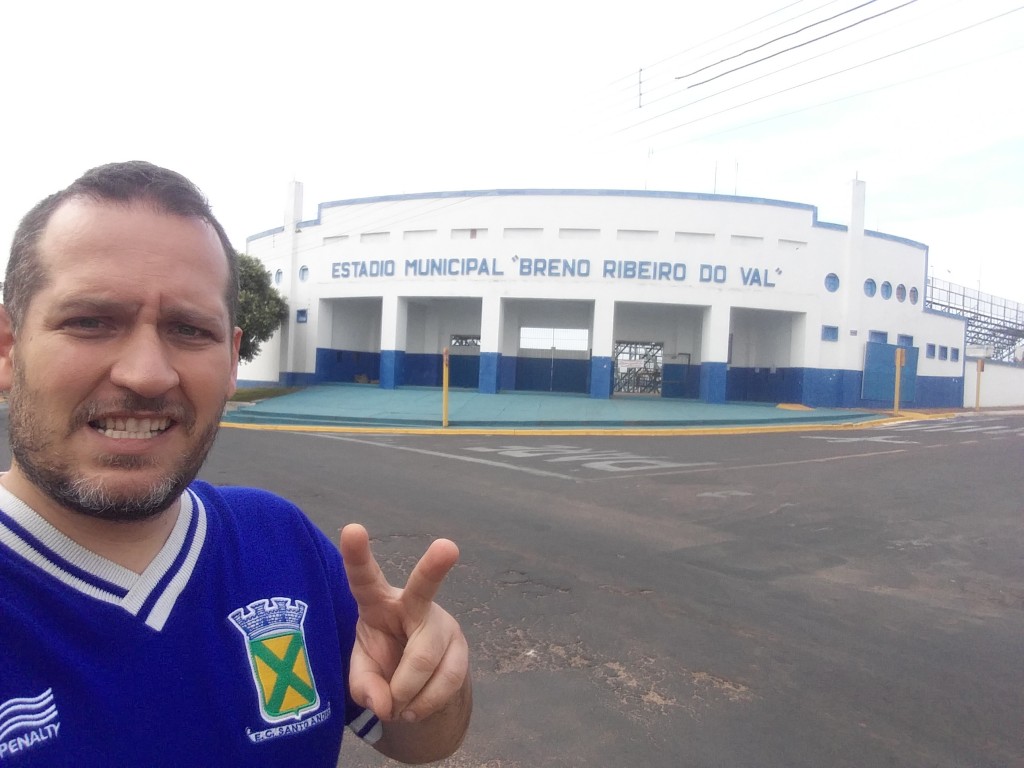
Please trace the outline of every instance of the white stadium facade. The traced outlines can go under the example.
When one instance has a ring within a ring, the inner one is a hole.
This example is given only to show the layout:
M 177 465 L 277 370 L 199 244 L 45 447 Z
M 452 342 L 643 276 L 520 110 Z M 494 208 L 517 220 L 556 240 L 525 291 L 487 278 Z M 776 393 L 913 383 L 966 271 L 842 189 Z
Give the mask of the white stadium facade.
M 965 319 L 925 308 L 928 247 L 898 236 L 864 229 L 865 183 L 854 181 L 849 226 L 819 222 L 815 206 L 777 200 L 695 193 L 615 190 L 493 190 L 394 195 L 320 203 L 315 220 L 301 220 L 302 186 L 292 183 L 286 225 L 249 237 L 246 252 L 260 259 L 289 305 L 289 318 L 256 360 L 240 367 L 240 385 L 369 382 L 384 388 L 441 385 L 444 349 L 450 349 L 450 384 L 489 393 L 529 390 L 583 393 L 598 399 L 634 392 L 715 403 L 730 401 L 786 403 L 831 407 L 892 407 L 898 358 L 902 357 L 901 404 L 919 407 L 961 407 L 965 397 Z

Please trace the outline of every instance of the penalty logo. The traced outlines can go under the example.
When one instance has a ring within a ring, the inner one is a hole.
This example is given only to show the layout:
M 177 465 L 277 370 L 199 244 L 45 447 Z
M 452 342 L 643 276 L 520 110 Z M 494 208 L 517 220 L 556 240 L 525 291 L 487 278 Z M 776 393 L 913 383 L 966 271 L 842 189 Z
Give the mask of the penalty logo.
M 298 721 L 306 711 L 315 710 L 319 705 L 319 698 L 306 651 L 303 623 L 308 606 L 302 601 L 279 597 L 254 602 L 229 614 L 230 620 L 245 638 L 251 671 L 263 720 L 271 724 L 293 719 Z

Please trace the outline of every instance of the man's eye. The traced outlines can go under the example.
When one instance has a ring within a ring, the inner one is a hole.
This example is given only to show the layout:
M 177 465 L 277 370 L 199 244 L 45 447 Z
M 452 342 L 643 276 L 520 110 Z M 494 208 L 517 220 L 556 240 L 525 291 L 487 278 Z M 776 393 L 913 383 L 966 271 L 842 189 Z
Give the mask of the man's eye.
M 182 324 L 174 326 L 174 331 L 177 335 L 188 338 L 208 338 L 211 334 L 205 330 L 192 325 Z
M 65 322 L 66 326 L 73 329 L 87 330 L 98 329 L 102 327 L 102 323 L 98 318 L 85 317 L 83 318 L 73 318 Z

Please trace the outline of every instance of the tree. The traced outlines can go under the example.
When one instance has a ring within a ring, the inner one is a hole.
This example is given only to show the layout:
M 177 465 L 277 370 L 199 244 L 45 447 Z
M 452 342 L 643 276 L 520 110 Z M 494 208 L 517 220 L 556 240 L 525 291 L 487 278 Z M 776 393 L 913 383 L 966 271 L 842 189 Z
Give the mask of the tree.
M 258 355 L 262 343 L 270 338 L 288 316 L 288 304 L 272 285 L 270 272 L 266 270 L 258 259 L 250 255 L 238 253 L 238 258 L 240 289 L 237 324 L 243 330 L 239 354 L 240 361 L 249 362 Z

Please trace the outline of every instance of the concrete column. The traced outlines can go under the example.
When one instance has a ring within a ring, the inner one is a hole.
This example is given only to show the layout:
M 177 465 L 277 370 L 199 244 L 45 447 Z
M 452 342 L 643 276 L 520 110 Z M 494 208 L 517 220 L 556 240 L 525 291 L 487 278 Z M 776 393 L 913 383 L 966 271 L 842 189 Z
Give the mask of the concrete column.
M 297 298 L 299 281 L 298 276 L 300 254 L 298 246 L 298 225 L 301 220 L 303 200 L 303 186 L 301 182 L 293 181 L 289 183 L 285 210 L 283 216 L 283 249 L 288 255 L 288 269 L 279 288 L 288 303 L 290 315 L 286 321 L 281 358 L 282 369 L 278 377 L 283 384 L 293 384 L 304 372 L 302 359 L 298 351 L 296 313 L 299 303 Z
M 501 346 L 504 328 L 504 318 L 503 303 L 500 296 L 485 295 L 482 300 L 481 315 L 481 337 L 479 377 L 478 391 L 482 393 L 494 394 L 500 391 Z
M 408 304 L 406 299 L 392 295 L 384 295 L 382 304 L 381 333 L 380 388 L 393 389 L 404 384 L 404 361 L 407 336 L 408 314 Z
M 869 276 L 864 267 L 864 248 L 866 205 L 866 186 L 864 181 L 855 180 L 851 182 L 851 210 L 840 281 L 844 324 L 840 329 L 840 340 L 842 356 L 841 368 L 860 371 L 863 359 L 862 314 L 861 310 L 864 298 L 864 280 Z M 851 336 L 849 331 L 858 331 L 858 336 Z
M 607 399 L 611 397 L 613 381 L 614 321 L 615 303 L 612 298 L 599 298 L 594 301 L 591 347 L 590 398 Z
M 724 403 L 726 398 L 726 379 L 729 345 L 730 321 L 730 307 L 725 304 L 708 306 L 704 312 L 702 330 L 700 381 L 700 400 L 709 403 Z

